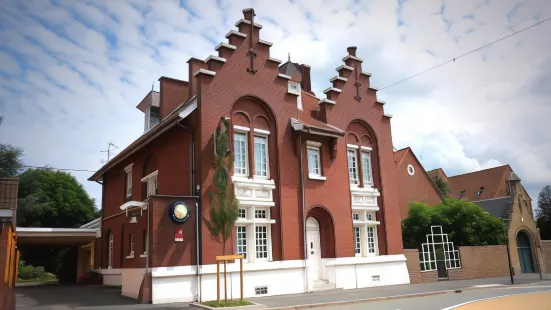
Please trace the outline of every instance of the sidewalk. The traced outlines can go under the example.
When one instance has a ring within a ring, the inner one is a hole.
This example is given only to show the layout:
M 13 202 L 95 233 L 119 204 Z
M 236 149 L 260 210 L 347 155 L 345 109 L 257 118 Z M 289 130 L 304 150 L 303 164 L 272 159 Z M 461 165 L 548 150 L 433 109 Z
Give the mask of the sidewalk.
M 284 308 L 296 306 L 341 302 L 350 303 L 357 300 L 362 300 L 374 298 L 406 298 L 410 295 L 421 296 L 441 293 L 445 293 L 449 291 L 482 288 L 493 285 L 510 285 L 510 277 L 501 277 L 499 278 L 494 278 L 454 281 L 442 281 L 434 283 L 411 284 L 388 286 L 374 287 L 350 290 L 334 290 L 301 294 L 268 297 L 250 298 L 253 302 L 265 305 L 268 308 Z M 551 274 L 543 275 L 543 281 L 540 279 L 539 274 L 515 275 L 514 277 L 515 285 L 537 283 L 545 281 L 551 281 Z

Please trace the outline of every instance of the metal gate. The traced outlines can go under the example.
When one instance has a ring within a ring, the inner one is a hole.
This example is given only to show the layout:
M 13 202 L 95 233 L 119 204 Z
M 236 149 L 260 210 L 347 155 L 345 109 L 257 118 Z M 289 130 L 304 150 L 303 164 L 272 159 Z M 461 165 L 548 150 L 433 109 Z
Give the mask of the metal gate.
M 438 270 L 438 280 L 448 280 L 448 275 L 447 270 L 461 268 L 459 251 L 455 249 L 453 242 L 449 242 L 448 235 L 443 233 L 442 226 L 431 226 L 431 233 L 425 236 L 427 241 L 428 242 L 421 244 L 420 261 L 421 272 Z

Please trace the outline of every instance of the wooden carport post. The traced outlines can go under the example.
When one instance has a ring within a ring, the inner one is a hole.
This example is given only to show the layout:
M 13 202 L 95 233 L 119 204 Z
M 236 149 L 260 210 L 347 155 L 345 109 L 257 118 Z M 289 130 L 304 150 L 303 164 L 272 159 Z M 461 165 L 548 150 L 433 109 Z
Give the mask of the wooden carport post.
M 217 300 L 219 303 L 220 299 L 220 264 L 219 266 L 220 261 L 224 261 L 224 276 L 226 280 L 226 261 L 239 259 L 240 261 L 240 300 L 243 300 L 243 255 L 226 255 L 224 256 L 216 256 L 217 270 Z M 225 291 L 227 291 L 227 285 L 225 281 Z M 231 300 L 231 295 L 230 298 Z

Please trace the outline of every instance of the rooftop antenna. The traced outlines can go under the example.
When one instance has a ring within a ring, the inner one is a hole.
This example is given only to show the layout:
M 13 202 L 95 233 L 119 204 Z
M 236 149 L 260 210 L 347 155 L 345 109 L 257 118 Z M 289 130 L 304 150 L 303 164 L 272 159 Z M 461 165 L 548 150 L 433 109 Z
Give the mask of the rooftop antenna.
M 113 151 L 116 149 L 118 149 L 118 145 L 117 147 L 113 142 L 110 142 L 109 141 L 107 150 L 101 151 L 99 152 L 103 152 L 107 153 L 107 160 L 101 160 L 101 163 L 105 163 L 109 161 Z

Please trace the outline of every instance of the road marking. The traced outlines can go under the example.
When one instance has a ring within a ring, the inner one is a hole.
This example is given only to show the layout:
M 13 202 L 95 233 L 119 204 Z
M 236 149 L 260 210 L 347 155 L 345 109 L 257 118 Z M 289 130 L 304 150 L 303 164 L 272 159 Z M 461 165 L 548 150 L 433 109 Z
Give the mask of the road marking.
M 522 293 L 512 294 L 497 296 L 486 298 L 475 300 L 470 301 L 456 305 L 452 306 L 442 309 L 443 310 L 450 310 L 454 309 L 473 303 L 486 300 L 490 300 L 505 297 L 512 296 L 525 295 L 530 294 L 537 293 L 539 292 L 529 292 L 525 293 Z M 542 291 L 540 292 L 544 292 L 546 291 Z

